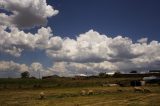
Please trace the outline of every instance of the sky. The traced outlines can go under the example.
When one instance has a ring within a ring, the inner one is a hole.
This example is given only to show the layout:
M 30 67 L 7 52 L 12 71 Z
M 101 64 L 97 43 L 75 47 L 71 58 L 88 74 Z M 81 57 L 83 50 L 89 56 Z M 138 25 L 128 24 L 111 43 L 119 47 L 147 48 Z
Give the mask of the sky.
M 159 0 L 23 0 L 23 2 L 20 0 L 0 0 L 0 77 L 20 77 L 20 72 L 29 71 L 32 76 L 38 77 L 40 71 L 42 76 L 52 75 L 56 74 L 62 76 L 72 76 L 82 74 L 95 75 L 101 72 L 114 72 L 119 71 L 124 73 L 128 73 L 132 70 L 136 70 L 139 72 L 146 72 L 152 69 L 160 69 L 160 29 L 160 11 Z

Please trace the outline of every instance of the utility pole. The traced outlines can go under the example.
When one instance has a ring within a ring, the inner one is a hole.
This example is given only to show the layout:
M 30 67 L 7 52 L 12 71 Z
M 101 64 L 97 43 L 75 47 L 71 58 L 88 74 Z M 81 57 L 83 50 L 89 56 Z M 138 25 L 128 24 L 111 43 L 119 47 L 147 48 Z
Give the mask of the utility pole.
M 39 79 L 41 79 L 41 77 L 40 70 L 38 71 L 39 73 Z

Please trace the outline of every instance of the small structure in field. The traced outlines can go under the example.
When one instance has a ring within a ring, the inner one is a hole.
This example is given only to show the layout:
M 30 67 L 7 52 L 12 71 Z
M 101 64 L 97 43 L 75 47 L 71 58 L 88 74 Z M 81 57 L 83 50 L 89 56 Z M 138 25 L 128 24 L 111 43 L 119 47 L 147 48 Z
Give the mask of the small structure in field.
M 87 75 L 83 74 L 79 74 L 77 75 L 72 79 L 77 80 L 83 80 L 87 78 Z
M 155 83 L 160 83 L 160 77 L 152 76 L 148 76 L 150 77 L 144 77 L 143 79 L 146 83 L 155 84 L 153 83 L 157 84 Z

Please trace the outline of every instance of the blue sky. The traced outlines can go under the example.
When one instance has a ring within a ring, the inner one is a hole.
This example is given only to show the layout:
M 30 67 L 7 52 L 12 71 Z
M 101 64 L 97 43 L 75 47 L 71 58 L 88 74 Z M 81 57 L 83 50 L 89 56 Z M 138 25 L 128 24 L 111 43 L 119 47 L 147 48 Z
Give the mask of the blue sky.
M 52 5 L 60 11 L 60 12 L 57 16 L 50 19 L 48 25 L 52 27 L 54 31 L 54 33 L 61 36 L 65 36 L 74 37 L 81 33 L 88 31 L 89 29 L 93 29 L 101 33 L 106 34 L 111 36 L 115 36 L 120 35 L 127 36 L 135 40 L 139 39 L 143 37 L 147 37 L 151 40 L 160 40 L 160 29 L 159 31 L 160 25 L 160 14 L 159 9 L 160 11 L 160 5 L 159 7 L 160 1 L 158 0 L 68 0 L 70 1 L 62 0 L 48 0 L 48 3 Z
M 85 73 L 86 69 L 88 73 L 95 74 L 102 71 L 105 72 L 110 72 L 120 70 L 126 71 L 127 70 L 137 69 L 143 71 L 150 64 L 150 69 L 160 69 L 156 64 L 160 62 L 159 55 L 160 45 L 159 43 L 160 39 L 159 34 L 160 36 L 160 11 L 159 0 L 46 0 L 29 0 L 25 0 L 21 3 L 17 0 L 13 1 L 9 0 L 10 1 L 1 1 L 0 4 L 2 4 L 0 11 L 0 26 L 6 26 L 7 30 L 1 27 L 2 30 L 0 34 L 1 38 L 0 47 L 0 64 L 8 64 L 12 61 L 16 64 L 12 65 L 17 68 L 23 64 L 25 64 L 29 71 L 33 71 L 33 68 L 41 67 L 41 70 L 47 70 L 47 73 L 53 74 L 70 75 Z M 32 37 L 30 38 L 28 33 L 32 33 Z M 153 52 L 145 54 L 148 50 Z M 37 34 L 37 29 L 42 31 Z M 17 28 L 15 32 L 11 32 L 15 28 Z M 1 70 L 8 70 L 6 67 Z M 102 42 L 106 42 L 106 44 L 101 44 Z M 3 32 L 8 33 L 6 36 Z M 9 37 L 6 40 L 5 36 Z M 31 65 L 36 62 L 36 65 Z M 15 10 L 18 14 L 14 13 Z M 48 7 L 52 5 L 52 8 Z M 47 29 L 48 26 L 51 29 Z M 34 39 L 32 43 L 31 39 Z M 42 26 L 44 29 L 41 30 Z M 128 66 L 124 65 L 127 63 Z M 38 7 L 38 9 L 33 7 Z M 20 32 L 24 31 L 24 33 Z M 154 56 L 154 60 L 152 56 Z

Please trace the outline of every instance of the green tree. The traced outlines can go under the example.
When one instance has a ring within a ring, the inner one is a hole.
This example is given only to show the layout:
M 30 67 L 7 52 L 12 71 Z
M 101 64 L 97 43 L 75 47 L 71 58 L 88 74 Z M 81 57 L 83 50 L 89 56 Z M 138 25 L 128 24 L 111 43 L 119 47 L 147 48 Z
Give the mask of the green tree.
M 135 70 L 133 70 L 129 73 L 133 73 L 136 74 L 138 72 Z
M 21 78 L 29 78 L 30 74 L 28 71 L 23 72 L 21 74 Z
M 100 78 L 105 78 L 107 76 L 106 73 L 100 72 L 99 75 Z
M 113 76 L 114 77 L 121 77 L 122 75 L 120 71 L 116 71 Z

